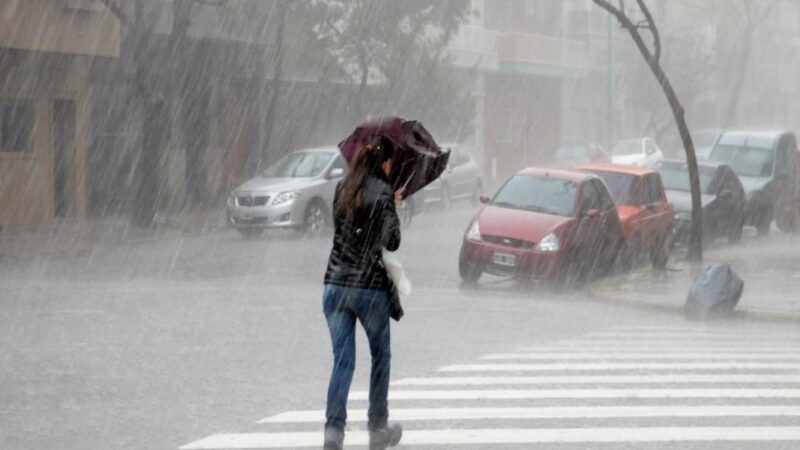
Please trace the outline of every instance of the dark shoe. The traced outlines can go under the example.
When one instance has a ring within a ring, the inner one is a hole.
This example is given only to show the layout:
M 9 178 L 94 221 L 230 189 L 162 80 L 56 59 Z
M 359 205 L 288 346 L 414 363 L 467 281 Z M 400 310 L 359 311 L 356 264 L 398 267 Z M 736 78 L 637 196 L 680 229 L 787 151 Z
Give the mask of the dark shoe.
M 325 430 L 323 450 L 342 450 L 343 448 L 344 433 L 337 429 L 330 428 Z
M 389 447 L 395 446 L 400 442 L 402 435 L 402 429 L 400 425 L 392 424 L 374 431 L 370 431 L 369 436 L 369 450 L 383 450 Z

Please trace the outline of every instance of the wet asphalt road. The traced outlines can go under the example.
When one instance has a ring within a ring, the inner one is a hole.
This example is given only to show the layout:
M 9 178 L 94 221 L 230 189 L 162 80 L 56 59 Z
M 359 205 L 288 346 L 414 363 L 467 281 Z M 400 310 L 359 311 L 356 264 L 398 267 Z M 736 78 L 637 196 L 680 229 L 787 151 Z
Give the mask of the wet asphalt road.
M 330 364 L 330 346 L 321 309 L 322 278 L 331 237 L 307 239 L 291 232 L 275 232 L 257 240 L 244 240 L 231 230 L 94 248 L 75 254 L 0 262 L 0 449 L 174 449 L 214 434 L 320 430 L 319 424 L 255 424 L 260 419 L 293 410 L 322 409 Z M 590 334 L 636 327 L 652 331 L 678 329 L 693 333 L 728 333 L 759 336 L 766 332 L 788 333 L 791 338 L 775 337 L 764 345 L 795 345 L 795 330 L 740 323 L 705 326 L 595 302 L 582 290 L 559 294 L 518 288 L 499 279 L 473 290 L 460 287 L 456 267 L 458 247 L 472 210 L 462 205 L 449 212 L 434 210 L 417 217 L 405 234 L 401 254 L 416 292 L 404 302 L 406 317 L 393 327 L 393 380 L 437 376 L 442 367 L 479 362 L 482 355 L 513 352 L 532 346 L 556 346 L 559 341 L 575 341 L 577 346 L 604 345 Z M 660 419 L 506 420 L 410 422 L 406 429 L 477 428 L 495 430 L 513 428 L 583 428 L 690 426 L 714 427 L 731 425 L 794 426 L 798 417 Z M 644 443 L 626 442 L 610 444 L 561 443 L 552 448 L 752 448 L 753 442 L 711 443 Z M 353 390 L 365 390 L 368 378 L 368 355 L 363 334 L 359 334 L 357 370 Z M 531 406 L 531 400 L 512 398 L 504 400 L 471 401 L 466 406 Z M 704 405 L 705 400 L 626 400 L 624 404 Z M 392 407 L 426 407 L 463 404 L 451 400 L 392 403 Z M 763 449 L 796 448 L 799 441 L 766 440 L 757 444 Z M 779 396 L 758 401 L 767 405 L 799 405 L 799 400 Z M 571 406 L 579 400 L 532 400 L 534 406 Z M 485 444 L 472 448 L 530 448 L 532 444 Z M 461 444 L 439 447 L 425 443 L 405 448 L 464 448 Z M 716 403 L 747 405 L 754 401 L 739 398 Z M 779 369 L 780 374 L 800 377 L 798 369 Z M 353 422 L 353 440 L 364 425 Z M 612 400 L 594 399 L 590 405 L 607 405 Z M 637 336 L 623 337 L 629 344 L 639 343 Z M 756 375 L 773 373 L 766 369 L 752 372 Z M 676 387 L 669 382 L 649 387 Z M 622 373 L 652 373 L 646 369 Z M 687 345 L 677 337 L 675 345 Z

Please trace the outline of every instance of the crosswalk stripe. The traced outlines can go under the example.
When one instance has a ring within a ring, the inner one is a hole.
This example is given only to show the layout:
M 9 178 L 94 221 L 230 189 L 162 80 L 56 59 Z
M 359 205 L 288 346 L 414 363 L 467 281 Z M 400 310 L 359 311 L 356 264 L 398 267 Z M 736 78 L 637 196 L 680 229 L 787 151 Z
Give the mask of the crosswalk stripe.
M 389 400 L 472 400 L 495 399 L 605 399 L 620 398 L 629 399 L 636 398 L 640 399 L 673 398 L 800 398 L 800 389 L 752 389 L 748 388 L 734 389 L 723 388 L 711 389 L 635 389 L 502 389 L 466 390 L 390 390 Z M 349 399 L 354 401 L 368 399 L 368 391 L 356 391 L 350 393 Z
M 577 338 L 528 346 L 510 352 L 486 354 L 472 363 L 439 367 L 439 376 L 406 378 L 392 382 L 389 399 L 406 408 L 391 408 L 391 419 L 407 423 L 402 444 L 412 446 L 506 444 L 731 441 L 800 441 L 800 426 L 746 426 L 745 418 L 800 418 L 800 336 L 751 330 L 743 333 L 722 328 L 625 326 L 585 334 Z M 298 432 L 220 433 L 181 446 L 184 450 L 319 447 L 322 442 L 321 425 L 324 421 L 324 410 L 295 410 L 260 419 L 259 424 L 318 424 L 314 432 L 303 432 L 310 426 L 293 428 Z M 346 445 L 366 445 L 368 436 L 365 430 L 367 391 L 350 391 L 349 421 L 362 423 L 347 433 Z M 498 422 L 502 428 L 486 428 L 488 421 L 539 419 L 564 420 L 575 428 L 503 428 L 528 422 Z M 668 426 L 678 418 L 702 418 L 740 417 L 737 427 Z M 621 428 L 595 427 L 593 421 L 611 418 L 650 419 Z M 415 422 L 425 423 L 426 430 L 413 429 Z
M 680 363 L 635 362 L 629 363 L 565 363 L 531 364 L 468 364 L 447 366 L 437 369 L 441 372 L 472 372 L 521 371 L 575 371 L 598 370 L 657 370 L 679 369 L 683 370 L 746 369 L 800 369 L 800 363 L 773 363 L 751 362 L 702 362 Z
M 391 419 L 397 421 L 422 421 L 524 419 L 565 419 L 663 417 L 778 417 L 782 416 L 791 417 L 800 416 L 800 406 L 746 405 L 748 406 L 728 405 L 700 406 L 696 405 L 679 405 L 663 406 L 591 406 L 557 407 L 453 408 L 392 408 Z M 258 423 L 321 423 L 325 421 L 325 410 L 304 410 L 302 411 L 289 411 L 260 420 Z M 367 415 L 367 409 L 348 410 L 349 422 L 365 422 Z
M 478 359 L 483 360 L 557 360 L 572 359 L 595 360 L 608 360 L 612 359 L 619 360 L 690 360 L 694 359 L 701 360 L 715 359 L 724 360 L 740 359 L 745 360 L 800 360 L 800 352 L 767 354 L 749 353 L 739 353 L 719 354 L 715 353 L 667 354 L 658 352 L 636 353 L 603 353 L 599 352 L 589 353 L 572 353 L 553 352 L 549 353 L 504 353 L 484 355 Z
M 611 330 L 613 331 L 600 331 L 587 333 L 581 336 L 581 339 L 606 338 L 630 338 L 634 337 L 651 338 L 670 338 L 701 339 L 746 340 L 755 339 L 775 341 L 787 340 L 792 341 L 797 341 L 800 337 L 798 334 L 781 334 L 769 333 L 747 334 L 733 331 L 731 332 L 722 331 L 716 332 L 694 331 L 656 331 L 648 332 Z
M 468 445 L 561 443 L 665 442 L 726 441 L 800 441 L 800 427 L 766 427 L 658 427 L 636 428 L 577 428 L 525 429 L 467 429 L 411 430 L 404 431 L 402 445 Z M 216 434 L 181 447 L 182 450 L 282 448 L 317 447 L 321 445 L 322 432 L 318 432 Z M 346 445 L 367 445 L 368 433 L 361 431 L 347 432 L 345 440 Z
M 794 339 L 776 339 L 759 336 L 739 336 L 735 337 L 715 336 L 685 336 L 681 335 L 669 336 L 654 335 L 638 336 L 585 336 L 580 338 L 559 341 L 554 345 L 582 345 L 636 344 L 685 345 L 689 344 L 698 346 L 709 345 L 725 345 L 729 347 L 750 346 L 769 346 L 777 341 L 778 345 L 789 346 L 800 349 L 800 340 Z
M 744 345 L 738 345 L 734 346 L 722 344 L 711 345 L 707 344 L 701 345 L 676 345 L 672 343 L 653 343 L 643 344 L 621 343 L 610 345 L 599 345 L 584 343 L 530 346 L 521 348 L 522 351 L 535 352 L 553 352 L 560 351 L 621 353 L 636 352 L 653 352 L 693 354 L 713 352 L 718 353 L 735 353 L 746 352 L 771 353 L 800 352 L 800 346 L 767 346 L 755 347 Z
M 629 384 L 664 383 L 744 383 L 748 384 L 791 383 L 800 384 L 800 374 L 783 375 L 761 374 L 680 374 L 662 375 L 643 374 L 639 375 L 598 375 L 576 376 L 527 376 L 469 377 L 449 377 L 405 378 L 392 382 L 392 386 L 437 386 L 460 385 L 528 385 L 566 384 Z
M 697 324 L 701 326 L 694 327 L 680 326 L 654 325 L 622 325 L 614 326 L 611 330 L 620 331 L 656 332 L 661 331 L 683 331 L 706 332 L 730 332 L 723 328 L 710 326 L 705 326 L 701 324 Z M 757 332 L 757 329 L 750 332 L 753 333 Z

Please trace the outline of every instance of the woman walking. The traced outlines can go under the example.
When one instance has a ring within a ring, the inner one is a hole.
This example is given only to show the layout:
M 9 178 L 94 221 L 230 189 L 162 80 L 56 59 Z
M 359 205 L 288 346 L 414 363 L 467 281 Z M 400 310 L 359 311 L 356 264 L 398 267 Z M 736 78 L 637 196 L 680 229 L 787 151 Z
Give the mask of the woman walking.
M 387 176 L 391 171 L 394 147 L 389 139 L 377 138 L 358 151 L 348 174 L 337 187 L 334 203 L 334 241 L 325 277 L 323 308 L 332 341 L 334 364 L 328 388 L 324 450 L 342 450 L 346 417 L 346 405 L 355 366 L 355 326 L 358 319 L 367 334 L 372 360 L 369 391 L 368 425 L 370 449 L 383 449 L 398 444 L 402 434 L 401 426 L 388 424 L 388 397 L 390 366 L 390 294 L 392 286 L 382 262 L 382 247 L 394 252 L 400 245 L 400 225 L 395 207 L 400 198 L 400 192 L 393 193 Z

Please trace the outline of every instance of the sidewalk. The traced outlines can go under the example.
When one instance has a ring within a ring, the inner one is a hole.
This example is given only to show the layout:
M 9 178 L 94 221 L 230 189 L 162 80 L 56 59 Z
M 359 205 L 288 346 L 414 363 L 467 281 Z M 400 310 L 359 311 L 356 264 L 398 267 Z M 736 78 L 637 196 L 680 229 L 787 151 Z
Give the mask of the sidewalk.
M 0 259 L 21 259 L 49 255 L 72 255 L 90 252 L 94 247 L 142 243 L 175 238 L 187 233 L 200 234 L 225 229 L 225 213 L 221 208 L 199 211 L 185 211 L 157 215 L 152 228 L 146 229 L 131 226 L 126 218 L 104 219 L 64 219 L 40 226 L 23 228 L 4 228 L 0 233 Z
M 769 237 L 745 239 L 738 245 L 706 250 L 703 263 L 699 265 L 688 263 L 680 258 L 671 258 L 668 270 L 663 271 L 646 268 L 596 282 L 591 289 L 593 296 L 602 300 L 682 315 L 684 303 L 690 287 L 705 268 L 714 263 L 728 263 L 745 282 L 744 292 L 736 309 L 736 316 L 746 318 L 800 322 L 800 238 L 795 235 L 786 235 L 774 230 Z

